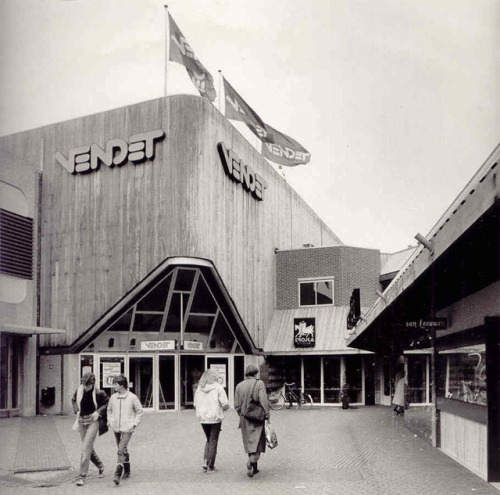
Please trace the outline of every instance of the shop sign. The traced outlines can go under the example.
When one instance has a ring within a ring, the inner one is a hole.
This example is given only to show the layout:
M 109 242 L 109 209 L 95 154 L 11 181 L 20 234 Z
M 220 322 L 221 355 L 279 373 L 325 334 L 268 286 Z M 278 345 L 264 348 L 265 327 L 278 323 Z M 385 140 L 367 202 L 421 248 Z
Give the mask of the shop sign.
M 67 158 L 59 152 L 55 153 L 55 158 L 70 174 L 85 173 L 99 170 L 101 163 L 109 167 L 120 166 L 129 161 L 137 164 L 147 160 L 153 160 L 155 152 L 155 142 L 160 140 L 165 136 L 165 132 L 161 129 L 155 130 L 133 135 L 128 138 L 128 142 L 119 138 L 107 141 L 103 149 L 99 146 L 95 144 L 78 147 L 70 149 Z
M 409 321 L 405 321 L 405 327 L 410 328 L 421 329 L 430 331 L 431 330 L 447 330 L 447 318 L 432 318 L 430 319 L 424 319 Z
M 165 341 L 145 341 L 141 342 L 141 350 L 147 350 L 151 351 L 160 350 L 175 350 L 175 340 L 167 340 Z
M 200 351 L 198 350 L 203 350 L 203 344 L 202 342 L 194 341 L 184 341 L 184 345 L 183 346 L 184 350 L 195 350 Z
M 257 200 L 262 201 L 263 199 L 264 189 L 267 189 L 267 184 L 265 181 L 259 174 L 255 173 L 251 166 L 244 163 L 233 150 L 228 149 L 223 142 L 219 142 L 217 146 L 221 161 L 226 175 L 232 180 L 237 183 L 241 183 L 242 187 L 252 195 Z
M 315 335 L 316 331 L 315 324 L 315 318 L 294 318 L 294 346 L 301 348 L 311 347 L 315 347 Z

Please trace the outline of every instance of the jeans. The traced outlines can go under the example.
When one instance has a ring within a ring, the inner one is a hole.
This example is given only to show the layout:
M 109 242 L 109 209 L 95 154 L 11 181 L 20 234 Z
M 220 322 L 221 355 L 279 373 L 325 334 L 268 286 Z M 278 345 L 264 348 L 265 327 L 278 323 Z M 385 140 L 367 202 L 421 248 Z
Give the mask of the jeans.
M 130 440 L 133 432 L 115 432 L 114 434 L 118 448 L 117 457 L 117 464 L 124 464 L 129 457 L 127 447 Z
M 204 458 L 206 461 L 208 468 L 213 469 L 217 452 L 218 440 L 221 429 L 221 422 L 212 424 L 202 423 L 201 425 L 204 431 L 207 440 L 206 443 L 204 453 Z
M 80 435 L 82 440 L 82 448 L 80 464 L 80 476 L 84 477 L 87 475 L 89 467 L 89 461 L 92 461 L 98 468 L 102 468 L 103 464 L 97 455 L 93 447 L 99 430 L 99 423 L 97 420 L 93 421 L 88 417 L 80 417 L 78 422 Z

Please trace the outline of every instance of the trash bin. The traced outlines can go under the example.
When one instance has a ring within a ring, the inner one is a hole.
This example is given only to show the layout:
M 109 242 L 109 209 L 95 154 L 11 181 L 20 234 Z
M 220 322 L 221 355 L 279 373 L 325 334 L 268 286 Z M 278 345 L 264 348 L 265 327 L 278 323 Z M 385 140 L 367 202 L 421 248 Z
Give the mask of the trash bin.
M 40 401 L 43 406 L 48 407 L 53 406 L 55 403 L 55 387 L 43 387 L 41 390 L 41 396 Z

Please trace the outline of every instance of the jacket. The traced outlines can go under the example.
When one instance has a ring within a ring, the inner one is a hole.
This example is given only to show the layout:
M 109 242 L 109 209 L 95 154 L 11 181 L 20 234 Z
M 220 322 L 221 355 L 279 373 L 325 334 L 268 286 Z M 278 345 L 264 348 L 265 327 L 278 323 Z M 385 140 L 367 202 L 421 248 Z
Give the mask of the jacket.
M 221 422 L 224 417 L 223 411 L 229 409 L 229 402 L 225 391 L 221 384 L 218 383 L 206 384 L 205 387 L 198 387 L 195 394 L 194 403 L 197 417 L 201 423 L 212 424 Z
M 92 393 L 94 404 L 98 413 L 100 417 L 105 416 L 107 405 L 109 401 L 107 394 L 103 391 L 98 389 L 94 386 Z M 83 385 L 80 385 L 75 392 L 72 398 L 72 403 L 73 409 L 75 413 L 79 413 L 80 409 L 80 406 L 84 391 Z
M 133 393 L 127 390 L 123 395 L 117 392 L 112 395 L 108 404 L 108 426 L 115 432 L 131 432 L 138 426 L 144 413 L 142 406 L 137 396 Z

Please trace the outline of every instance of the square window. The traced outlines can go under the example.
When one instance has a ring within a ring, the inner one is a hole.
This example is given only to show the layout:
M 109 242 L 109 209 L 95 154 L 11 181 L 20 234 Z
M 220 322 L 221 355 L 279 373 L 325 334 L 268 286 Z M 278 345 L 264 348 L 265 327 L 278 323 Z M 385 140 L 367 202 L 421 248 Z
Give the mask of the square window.
M 299 306 L 333 305 L 334 300 L 333 297 L 333 279 L 319 279 L 319 280 L 299 282 Z

